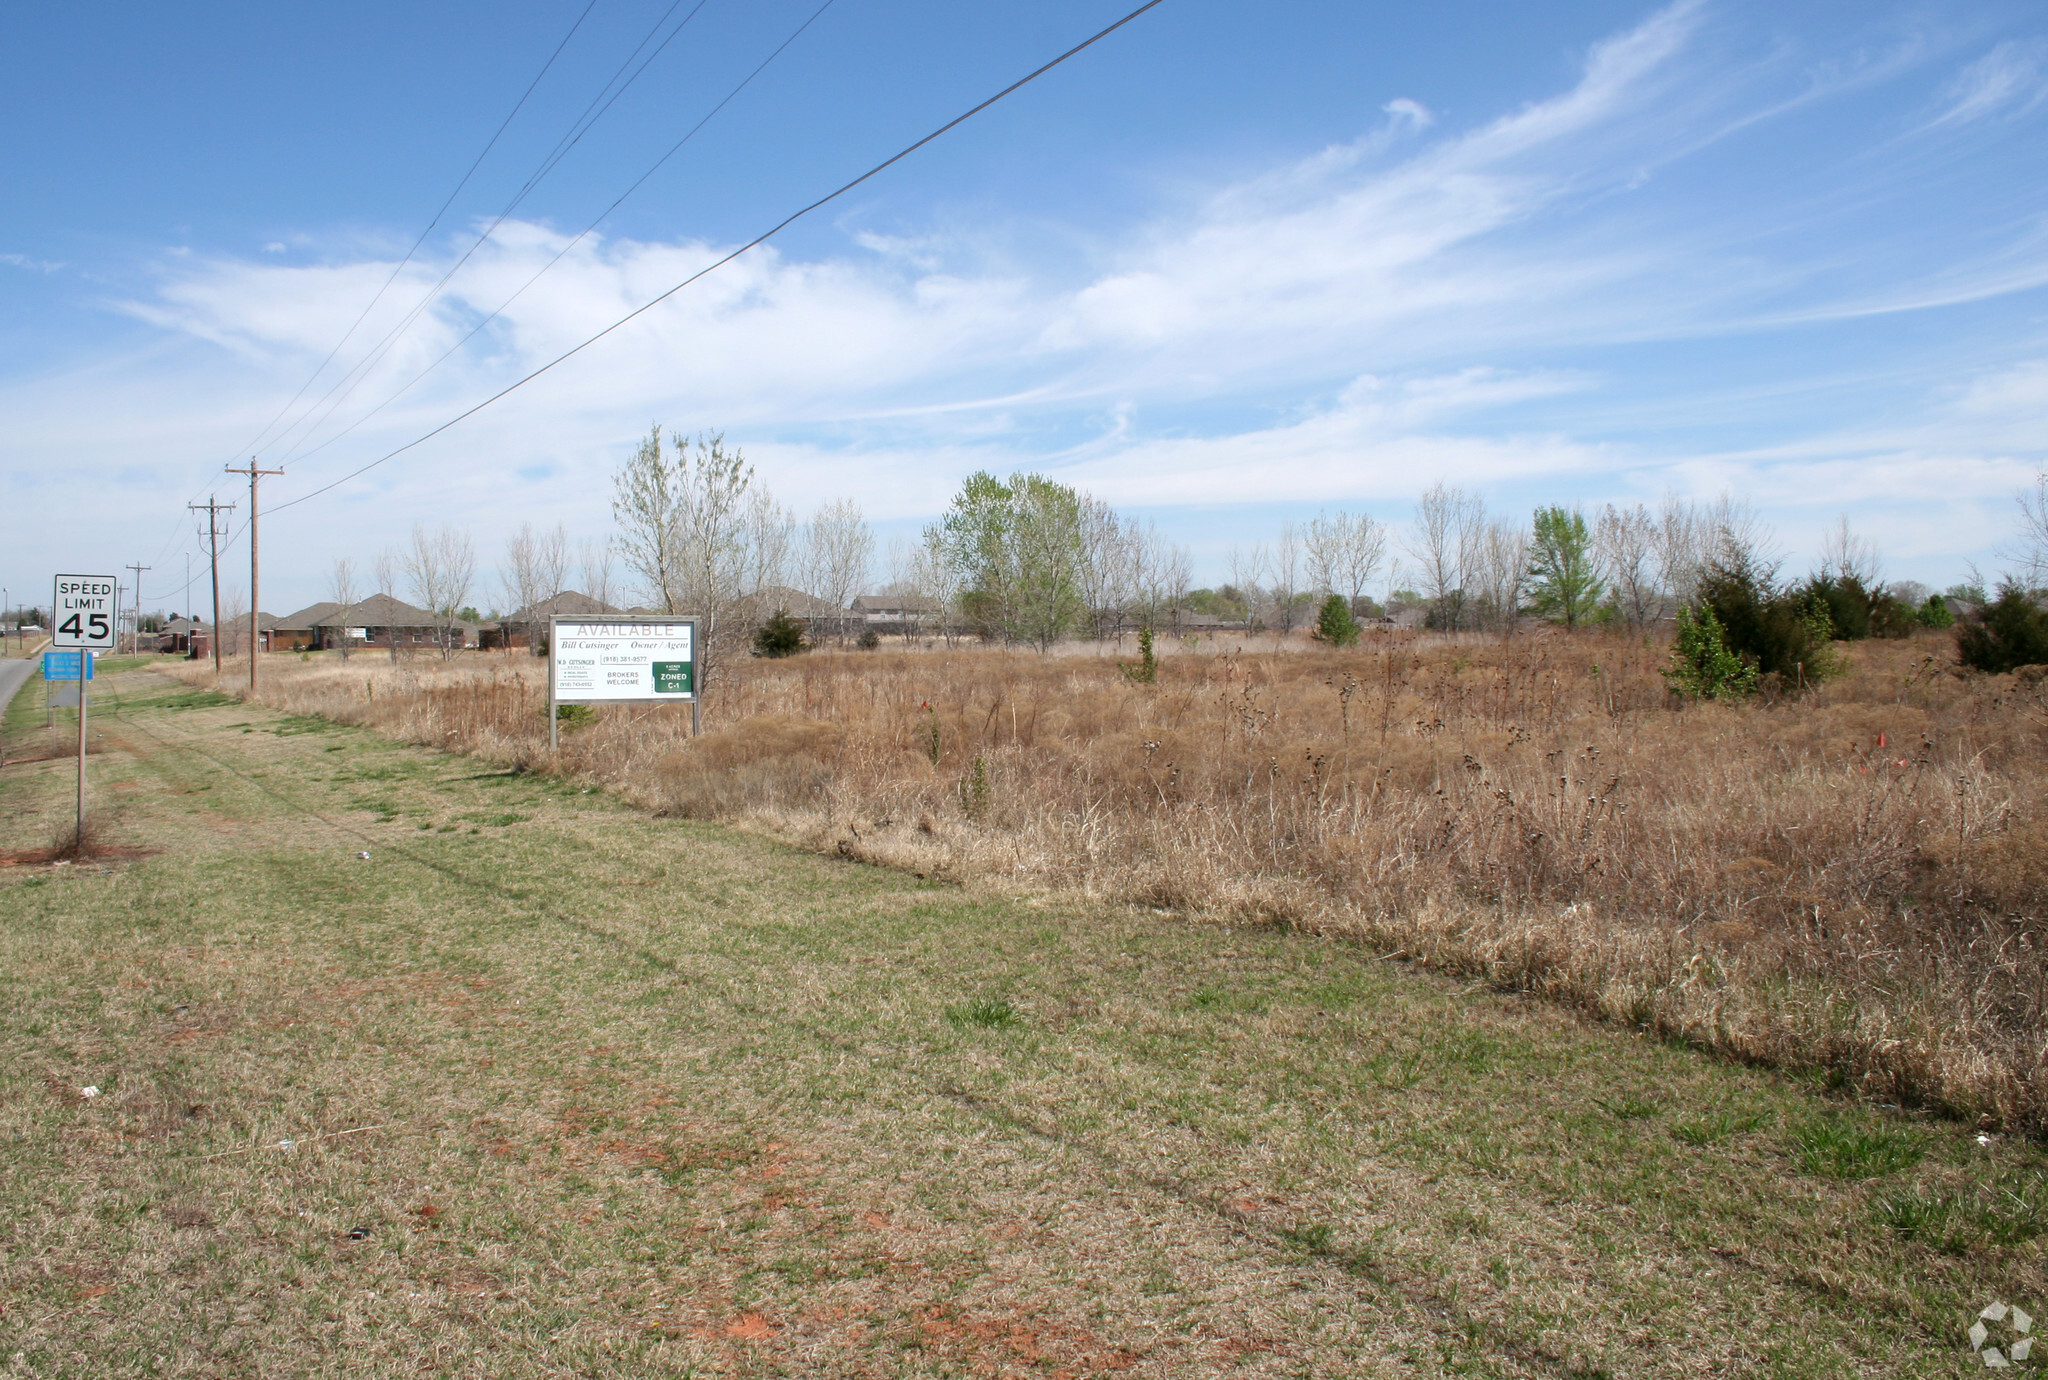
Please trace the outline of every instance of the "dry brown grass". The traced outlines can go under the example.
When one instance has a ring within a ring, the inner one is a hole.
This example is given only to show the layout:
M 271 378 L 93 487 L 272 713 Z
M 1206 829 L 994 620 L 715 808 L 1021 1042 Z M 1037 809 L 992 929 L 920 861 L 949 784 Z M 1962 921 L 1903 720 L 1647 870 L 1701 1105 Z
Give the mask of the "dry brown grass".
M 829 653 L 742 665 L 709 693 L 706 736 L 689 742 L 686 715 L 661 709 L 601 711 L 547 762 L 543 667 L 522 656 L 443 664 L 279 660 L 263 696 L 270 703 L 517 765 L 576 773 L 657 810 L 738 821 L 826 849 L 928 874 L 1066 888 L 1136 904 L 1321 929 L 1748 1059 L 1824 1071 L 1874 1094 L 2048 1133 L 2041 915 L 2048 882 L 2048 685 L 2038 678 L 1958 676 L 1945 639 L 1857 645 L 1846 677 L 1805 698 L 1677 707 L 1659 679 L 1663 648 L 1599 635 L 1486 641 L 1385 634 L 1350 652 L 1302 648 L 1167 654 L 1155 685 L 1129 684 L 1113 658 L 999 652 Z

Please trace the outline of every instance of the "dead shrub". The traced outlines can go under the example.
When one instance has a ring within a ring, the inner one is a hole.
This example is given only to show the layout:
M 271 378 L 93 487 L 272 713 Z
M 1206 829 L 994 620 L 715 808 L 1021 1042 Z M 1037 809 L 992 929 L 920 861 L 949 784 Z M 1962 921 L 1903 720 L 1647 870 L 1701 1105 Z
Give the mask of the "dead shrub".
M 707 734 L 660 758 L 656 770 L 665 808 L 681 816 L 706 819 L 728 817 L 759 811 L 801 809 L 825 799 L 835 779 L 834 765 L 844 736 L 840 728 L 822 721 L 762 714 L 742 721 L 728 729 Z

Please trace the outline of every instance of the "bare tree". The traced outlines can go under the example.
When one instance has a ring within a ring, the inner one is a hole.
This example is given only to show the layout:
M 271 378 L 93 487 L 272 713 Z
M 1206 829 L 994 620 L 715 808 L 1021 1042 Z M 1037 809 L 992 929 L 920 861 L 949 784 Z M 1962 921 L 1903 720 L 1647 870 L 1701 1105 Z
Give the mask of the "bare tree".
M 1658 580 L 1663 595 L 1676 606 L 1688 606 L 1697 602 L 1701 581 L 1711 567 L 1742 565 L 1774 569 L 1777 561 L 1772 533 L 1747 502 L 1725 494 L 1710 504 L 1666 496 L 1660 505 L 1655 542 Z
M 1191 564 L 1185 550 L 1166 540 L 1154 524 L 1148 520 L 1142 524 L 1127 522 L 1125 527 L 1128 559 L 1128 613 L 1136 617 L 1142 626 L 1157 628 L 1164 622 L 1177 628 L 1180 606 L 1187 596 L 1191 575 Z
M 1387 542 L 1387 528 L 1369 514 L 1359 514 L 1352 518 L 1339 569 L 1341 591 L 1354 606 L 1365 597 L 1367 590 L 1385 555 Z
M 1745 555 L 1763 564 L 1776 565 L 1781 559 L 1773 533 L 1746 499 L 1737 499 L 1725 493 L 1703 510 L 1708 543 L 1714 560 L 1733 561 Z
M 522 625 L 526 631 L 531 651 L 538 656 L 540 649 L 535 629 L 535 607 L 543 597 L 540 593 L 541 583 L 535 549 L 535 537 L 530 523 L 523 523 L 518 532 L 508 539 L 504 563 L 499 572 L 501 596 L 510 608 L 504 620 L 507 648 L 511 646 L 509 635 L 515 624 Z
M 1610 502 L 1597 519 L 1594 536 L 1596 549 L 1611 584 L 1614 596 L 1625 623 L 1632 630 L 1641 630 L 1657 617 L 1659 610 L 1656 565 L 1659 532 L 1657 522 L 1642 503 L 1630 508 L 1618 508 Z
M 1161 546 L 1155 567 L 1158 595 L 1176 632 L 1181 629 L 1181 617 L 1191 590 L 1192 578 L 1192 559 L 1188 550 L 1176 544 L 1166 543 Z
M 614 547 L 629 569 L 640 578 L 644 595 L 667 612 L 677 612 L 680 591 L 681 494 L 677 491 L 680 477 L 667 460 L 659 424 L 653 425 L 632 456 L 614 476 L 613 516 L 619 530 Z
M 536 533 L 530 523 L 523 523 L 518 533 L 507 541 L 506 563 L 499 576 L 505 597 L 513 609 L 506 622 L 518 619 L 524 625 L 532 655 L 541 656 L 545 649 L 542 629 L 546 621 L 545 607 L 563 591 L 568 567 L 568 540 L 565 528 L 559 522 L 553 530 Z
M 1439 482 L 1421 495 L 1407 543 L 1409 553 L 1416 563 L 1423 596 L 1431 606 L 1431 621 L 1443 629 L 1454 630 L 1464 623 L 1465 584 L 1485 536 L 1484 502 L 1460 489 Z
M 874 536 L 858 504 L 850 499 L 838 499 L 821 507 L 807 526 L 805 565 L 809 592 L 835 608 L 842 642 L 847 610 L 869 580 L 874 551 Z
M 1265 597 L 1264 587 L 1269 565 L 1269 555 L 1264 543 L 1255 543 L 1247 549 L 1232 545 L 1228 558 L 1231 585 L 1238 591 L 1243 603 L 1244 618 L 1248 625 L 1258 620 Z
M 745 535 L 747 566 L 744 580 L 745 592 L 750 593 L 788 585 L 792 578 L 792 568 L 802 560 L 799 548 L 799 524 L 793 513 L 777 501 L 763 488 L 756 487 L 750 494 L 746 510 Z M 772 614 L 773 609 L 761 609 L 759 613 Z
M 1281 527 L 1270 558 L 1271 595 L 1276 622 L 1283 632 L 1292 632 L 1304 614 L 1304 602 L 1302 598 L 1303 553 L 1300 530 L 1291 522 L 1284 522 Z
M 754 473 L 737 448 L 727 449 L 722 433 L 704 432 L 692 440 L 674 432 L 665 442 L 657 425 L 614 477 L 614 516 L 619 525 L 618 552 L 641 580 L 647 596 L 666 613 L 690 613 L 698 617 L 698 678 L 700 687 L 708 686 L 730 648 L 744 641 L 744 597 L 753 571 L 747 501 Z
M 927 536 L 927 540 L 905 547 L 903 562 L 892 569 L 898 589 L 915 595 L 938 608 L 939 630 L 949 647 L 953 646 L 960 626 L 956 613 L 962 592 L 960 573 L 940 543 Z
M 474 580 L 476 563 L 474 547 L 469 534 L 444 525 L 431 535 L 423 524 L 416 524 L 403 562 L 412 599 L 432 617 L 437 646 L 443 659 L 453 658 L 456 650 L 453 629 Z
M 569 567 L 569 541 L 565 526 L 559 523 L 551 530 L 540 534 L 536 541 L 536 569 L 544 603 L 553 600 L 565 590 Z
M 1465 613 L 1472 622 L 1495 628 L 1511 636 L 1519 625 L 1522 596 L 1529 580 L 1531 563 L 1530 533 L 1517 524 L 1497 522 L 1487 524 L 1477 544 L 1478 550 L 1465 583 L 1469 598 Z
M 584 537 L 578 546 L 581 587 L 584 593 L 603 606 L 612 604 L 613 558 L 611 543 L 605 538 Z
M 1876 591 L 1881 580 L 1881 562 L 1875 545 L 1852 530 L 1847 517 L 1844 513 L 1824 536 L 1821 550 L 1820 571 L 1823 576 L 1842 581 L 1852 581 L 1868 591 Z
M 1386 552 L 1386 529 L 1369 514 L 1340 513 L 1319 515 L 1304 529 L 1303 544 L 1310 585 L 1316 593 L 1340 593 L 1354 604 L 1362 599 Z
M 1097 639 L 1115 633 L 1139 599 L 1145 554 L 1143 530 L 1121 517 L 1110 505 L 1090 495 L 1082 494 L 1079 501 L 1082 595 L 1090 630 Z
M 214 631 L 223 655 L 231 657 L 240 655 L 246 634 L 248 607 L 247 598 L 238 587 L 232 586 L 225 591 L 221 607 L 219 624 Z
M 2038 472 L 2033 488 L 2020 490 L 2014 497 L 2021 516 L 2021 531 L 2016 548 L 2010 554 L 2015 563 L 2024 573 L 2021 577 L 2029 588 L 2037 590 L 2048 584 L 2048 471 Z
M 358 595 L 354 565 L 348 558 L 341 558 L 335 562 L 330 578 L 330 599 L 337 607 L 332 617 L 338 625 L 339 644 L 344 662 L 350 657 L 353 647 L 352 627 Z
M 387 546 L 379 554 L 374 564 L 374 574 L 377 586 L 377 593 L 389 599 L 395 599 L 399 583 L 399 572 L 402 564 L 399 551 Z M 395 662 L 400 658 L 400 648 L 396 627 L 387 627 L 388 650 L 391 660 Z
M 1689 606 L 1695 602 L 1703 573 L 1713 557 L 1715 542 L 1705 513 L 1694 503 L 1667 493 L 1660 505 L 1655 536 L 1656 580 L 1661 593 L 1676 606 Z
M 1320 512 L 1302 530 L 1303 559 L 1310 590 L 1318 594 L 1336 592 L 1342 580 L 1341 569 L 1351 521 L 1347 514 L 1340 512 L 1333 515 Z

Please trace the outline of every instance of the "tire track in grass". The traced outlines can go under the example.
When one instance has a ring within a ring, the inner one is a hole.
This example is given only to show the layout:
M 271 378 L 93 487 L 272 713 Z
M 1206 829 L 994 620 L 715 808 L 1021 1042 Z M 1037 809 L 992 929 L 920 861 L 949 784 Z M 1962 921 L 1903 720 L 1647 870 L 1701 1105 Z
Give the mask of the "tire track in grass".
M 1523 1335 L 1476 1315 L 1434 1287 L 1392 1275 L 1365 1262 L 1364 1252 L 1301 1234 L 1233 1204 L 1184 1177 L 1151 1173 L 1132 1165 L 1107 1148 L 1063 1132 L 954 1084 L 933 1082 L 900 1065 L 884 1066 L 907 1088 L 955 1105 L 1011 1136 L 1053 1146 L 1093 1163 L 1123 1185 L 1205 1217 L 1230 1237 L 1254 1246 L 1282 1265 L 1299 1271 L 1303 1261 L 1315 1262 L 1326 1286 L 1356 1288 L 1360 1279 L 1404 1304 L 1432 1333 L 1466 1342 L 1483 1335 L 1505 1358 L 1559 1377 L 1585 1377 L 1607 1373 L 1578 1365 L 1544 1347 L 1540 1339 Z M 388 837 L 375 836 L 336 819 L 198 746 L 196 734 L 169 739 L 129 716 L 124 723 L 164 747 L 187 752 L 241 780 L 288 809 L 350 839 L 387 852 L 471 890 L 524 907 L 529 915 L 605 944 L 662 973 L 688 981 L 695 976 L 679 964 L 617 932 L 567 914 L 534 895 L 424 855 Z M 794 1031 L 825 1050 L 875 1063 L 861 1047 L 810 1023 L 736 998 L 725 983 L 700 983 L 701 989 L 729 1010 L 765 1028 Z

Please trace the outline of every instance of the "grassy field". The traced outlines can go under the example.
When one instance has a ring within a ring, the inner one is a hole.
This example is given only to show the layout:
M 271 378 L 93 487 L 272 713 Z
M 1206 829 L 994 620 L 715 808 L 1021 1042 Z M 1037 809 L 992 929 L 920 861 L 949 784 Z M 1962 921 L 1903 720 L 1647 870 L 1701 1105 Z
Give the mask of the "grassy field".
M 2048 942 L 2048 679 L 1957 674 L 1946 636 L 1855 644 L 1842 677 L 1803 695 L 1681 706 L 1660 677 L 1667 651 L 1653 640 L 1553 631 L 1513 638 L 1376 633 L 1355 649 L 1166 640 L 1150 684 L 1086 645 L 1049 657 L 991 649 L 830 653 L 732 663 L 713 679 L 704 738 L 688 740 L 686 715 L 638 706 L 600 710 L 569 726 L 559 757 L 546 751 L 544 668 L 531 657 L 271 659 L 263 701 L 504 764 L 566 774 L 665 813 L 736 824 L 809 847 L 929 875 L 1002 882 L 1202 915 L 1315 929 L 1753 1061 L 1845 1079 L 1877 1102 L 1903 1102 L 2048 1138 Z
M 641 812 L 577 782 L 500 768 L 230 701 L 137 669 L 98 681 L 93 789 L 111 859 L 60 867 L 18 857 L 62 832 L 72 769 L 61 757 L 0 773 L 0 996 L 0 1121 L 6 1140 L 0 1268 L 0 1362 L 29 1375 L 1504 1375 L 1950 1375 L 1971 1364 L 1962 1331 L 1988 1302 L 2042 1303 L 2048 1167 L 2027 1143 L 1848 1101 L 1820 1085 L 1750 1069 L 1278 926 L 1213 925 L 1066 900 L 990 894 Z M 12 754 L 43 732 L 27 695 L 6 721 Z

